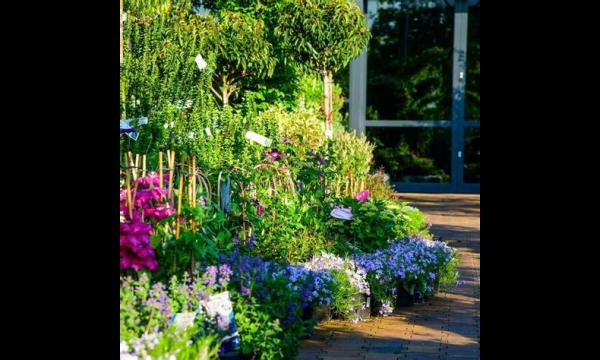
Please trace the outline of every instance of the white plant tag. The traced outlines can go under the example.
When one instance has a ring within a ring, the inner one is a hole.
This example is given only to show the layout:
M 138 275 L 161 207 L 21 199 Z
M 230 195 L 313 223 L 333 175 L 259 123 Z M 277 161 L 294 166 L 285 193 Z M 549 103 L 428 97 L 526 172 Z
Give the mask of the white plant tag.
M 193 325 L 196 317 L 196 312 L 189 312 L 185 313 L 178 313 L 174 315 L 173 324 L 177 329 L 184 329 L 188 327 Z
M 195 59 L 195 61 L 200 71 L 204 70 L 207 66 L 208 65 L 201 55 L 199 54 L 198 54 Z
M 131 129 L 134 127 L 132 126 L 131 125 L 131 119 L 126 119 L 128 120 L 120 120 L 120 128 L 123 129 Z
M 212 136 L 212 132 L 211 132 L 210 128 L 205 128 L 204 130 L 207 136 L 210 136 L 208 137 Z
M 340 206 L 338 206 L 331 212 L 331 216 L 335 218 L 348 221 L 353 219 L 352 211 L 351 208 L 344 208 Z
M 251 131 L 248 131 L 245 136 L 246 138 L 259 144 L 266 147 L 270 147 L 272 144 L 272 139 L 267 138 L 259 134 L 255 133 Z

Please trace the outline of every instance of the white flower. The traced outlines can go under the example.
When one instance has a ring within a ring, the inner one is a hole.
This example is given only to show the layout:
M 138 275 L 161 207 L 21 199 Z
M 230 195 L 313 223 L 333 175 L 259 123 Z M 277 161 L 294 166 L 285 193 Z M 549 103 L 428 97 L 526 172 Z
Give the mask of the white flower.
M 120 344 L 120 351 L 121 353 L 128 352 L 129 348 L 127 342 L 123 341 L 121 341 Z
M 206 62 L 200 54 L 198 54 L 195 59 L 195 61 L 200 71 L 201 71 L 206 68 L 208 64 Z
M 190 139 L 194 139 L 194 132 L 192 131 L 188 133 L 188 138 Z

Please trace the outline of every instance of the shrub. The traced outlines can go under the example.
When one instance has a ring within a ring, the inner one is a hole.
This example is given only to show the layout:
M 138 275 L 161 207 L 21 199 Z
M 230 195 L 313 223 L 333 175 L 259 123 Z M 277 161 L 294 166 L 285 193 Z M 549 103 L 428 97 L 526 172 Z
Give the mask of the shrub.
M 332 176 L 327 179 L 328 185 L 332 192 L 336 196 L 353 196 L 358 192 L 365 188 L 372 161 L 373 146 L 368 142 L 364 136 L 358 136 L 353 133 L 340 132 L 335 134 L 333 138 L 328 141 L 325 151 Z

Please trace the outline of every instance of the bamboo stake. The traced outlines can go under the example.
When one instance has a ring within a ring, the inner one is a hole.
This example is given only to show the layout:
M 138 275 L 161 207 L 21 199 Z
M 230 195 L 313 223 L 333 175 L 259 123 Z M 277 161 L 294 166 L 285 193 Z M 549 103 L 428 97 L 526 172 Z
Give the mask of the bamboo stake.
M 147 156 L 145 153 L 142 157 L 142 177 L 145 177 L 147 172 Z
M 163 154 L 162 150 L 160 151 L 159 152 L 159 186 L 162 190 L 163 186 Z
M 197 194 L 196 167 L 196 159 L 195 155 L 193 156 L 192 157 L 192 178 L 191 176 L 192 182 L 192 207 L 196 208 L 197 200 Z
M 139 154 L 136 154 L 135 157 L 135 170 L 136 179 L 139 174 L 138 175 L 138 171 L 140 168 L 140 158 Z
M 131 169 L 127 169 L 126 172 L 126 187 L 127 203 L 129 214 L 129 219 L 132 220 L 133 218 L 133 208 L 131 192 Z
M 192 207 L 193 206 L 192 201 L 192 182 L 191 178 L 192 170 L 192 166 L 191 161 L 188 165 L 188 180 L 187 189 L 188 199 L 187 197 L 188 206 Z
M 178 197 L 177 217 L 176 228 L 176 239 L 178 239 L 179 238 L 180 230 L 181 223 L 179 219 L 181 214 L 182 205 L 183 193 L 183 187 L 185 178 L 184 177 L 184 161 L 182 161 L 181 168 L 181 173 L 179 178 Z
M 172 202 L 173 200 L 173 184 L 174 168 L 174 164 L 175 152 L 171 150 L 167 150 L 168 163 L 169 167 L 169 177 L 168 196 L 170 201 Z

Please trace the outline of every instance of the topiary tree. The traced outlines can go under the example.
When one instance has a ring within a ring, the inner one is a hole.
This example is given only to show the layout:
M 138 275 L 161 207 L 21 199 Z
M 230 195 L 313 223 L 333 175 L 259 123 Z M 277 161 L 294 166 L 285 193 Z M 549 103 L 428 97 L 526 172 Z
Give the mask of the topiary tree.
M 205 28 L 207 32 L 207 45 L 216 55 L 216 59 L 213 92 L 224 105 L 229 105 L 231 96 L 241 89 L 244 83 L 252 79 L 263 79 L 272 75 L 277 62 L 272 53 L 272 46 L 267 37 L 267 31 L 262 20 L 257 20 L 245 14 L 224 10 L 219 12 L 214 16 L 208 16 L 205 20 Z
M 368 43 L 370 35 L 365 16 L 357 5 L 354 0 L 287 0 L 281 11 L 276 29 L 276 33 L 292 56 L 294 62 L 304 69 L 322 75 L 324 87 L 324 110 L 327 130 L 332 131 L 333 112 L 332 107 L 332 92 L 333 74 L 343 68 L 365 48 Z

